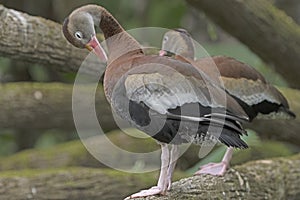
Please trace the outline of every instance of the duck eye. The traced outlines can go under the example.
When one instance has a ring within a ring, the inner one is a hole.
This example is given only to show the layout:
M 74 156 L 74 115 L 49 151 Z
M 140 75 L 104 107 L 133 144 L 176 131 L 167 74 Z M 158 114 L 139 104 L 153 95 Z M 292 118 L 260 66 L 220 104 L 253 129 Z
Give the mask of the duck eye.
M 83 38 L 82 32 L 78 31 L 76 32 L 75 33 L 75 37 L 80 40 Z
M 168 36 L 165 36 L 163 39 L 163 41 L 164 43 L 168 41 L 169 37 L 168 39 Z

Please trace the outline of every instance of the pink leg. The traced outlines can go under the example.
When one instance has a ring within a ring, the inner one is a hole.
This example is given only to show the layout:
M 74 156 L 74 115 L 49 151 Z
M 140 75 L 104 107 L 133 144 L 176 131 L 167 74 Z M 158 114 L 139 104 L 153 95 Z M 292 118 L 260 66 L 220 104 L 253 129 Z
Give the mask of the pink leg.
M 167 173 L 168 189 L 169 190 L 171 189 L 172 183 L 172 178 L 173 174 L 177 161 L 178 160 L 180 151 L 179 150 L 178 145 L 172 145 L 172 147 L 170 153 L 170 161 Z
M 195 173 L 195 175 L 204 174 L 209 174 L 213 175 L 222 176 L 224 175 L 226 171 L 229 166 L 230 161 L 232 157 L 233 152 L 233 148 L 232 147 L 228 147 L 226 152 L 221 162 L 219 163 L 210 163 L 200 167 L 200 170 Z
M 125 199 L 125 200 L 137 198 L 150 196 L 154 195 L 159 194 L 165 195 L 166 191 L 167 191 L 169 182 L 168 181 L 168 169 L 170 156 L 169 153 L 168 145 L 163 143 L 161 143 L 162 154 L 161 155 L 161 167 L 160 174 L 157 186 L 155 186 L 149 189 L 140 191 L 140 192 L 133 194 Z

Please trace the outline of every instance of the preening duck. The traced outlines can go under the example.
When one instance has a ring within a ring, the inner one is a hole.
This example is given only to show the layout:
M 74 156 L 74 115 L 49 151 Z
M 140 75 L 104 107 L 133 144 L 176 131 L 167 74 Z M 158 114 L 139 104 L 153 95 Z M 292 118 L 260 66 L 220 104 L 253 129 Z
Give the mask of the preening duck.
M 113 16 L 103 7 L 96 5 L 87 5 L 74 10 L 65 21 L 63 25 L 63 32 L 68 41 L 75 46 L 95 51 L 99 58 L 108 63 L 104 79 L 104 91 L 113 111 L 124 120 L 128 121 L 133 127 L 143 131 L 158 141 L 162 149 L 160 177 L 156 186 L 132 195 L 127 198 L 134 198 L 158 194 L 165 194 L 171 186 L 172 175 L 178 155 L 178 145 L 185 143 L 192 143 L 201 144 L 205 142 L 214 142 L 218 141 L 230 147 L 247 148 L 247 144 L 239 137 L 246 133 L 240 122 L 248 121 L 248 116 L 234 98 L 229 95 L 220 87 L 212 83 L 210 77 L 198 71 L 192 64 L 172 58 L 155 55 L 145 55 L 139 43 L 125 31 Z M 99 26 L 104 35 L 108 51 L 108 57 L 95 37 L 95 26 Z M 172 145 L 171 154 L 168 148 L 168 144 Z

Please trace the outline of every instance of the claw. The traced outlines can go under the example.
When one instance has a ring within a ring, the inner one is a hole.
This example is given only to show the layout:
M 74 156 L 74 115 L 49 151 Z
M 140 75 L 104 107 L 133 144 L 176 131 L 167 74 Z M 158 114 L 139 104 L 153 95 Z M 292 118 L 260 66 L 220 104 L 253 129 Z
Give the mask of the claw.
M 179 153 L 178 147 L 177 145 L 173 145 L 171 149 L 171 159 L 169 152 L 168 145 L 164 144 L 161 144 L 162 151 L 161 160 L 161 167 L 160 176 L 157 185 L 149 189 L 140 191 L 140 192 L 131 195 L 125 198 L 125 200 L 156 195 L 166 195 L 167 191 L 171 189 L 172 183 L 172 177 L 175 166 L 180 152 Z
M 223 176 L 225 174 L 227 167 L 228 169 L 228 164 L 225 162 L 221 162 L 219 163 L 210 163 L 201 167 L 200 170 L 195 173 L 195 175 L 206 174 L 208 174 L 218 176 Z
M 165 195 L 165 191 L 164 193 L 163 191 L 160 187 L 156 186 L 155 186 L 151 188 L 146 190 L 142 190 L 139 192 L 131 195 L 125 198 L 125 200 L 127 200 L 137 198 L 150 196 L 159 194 L 164 195 Z
M 232 157 L 233 152 L 233 148 L 232 147 L 228 147 L 230 148 L 227 148 L 226 152 L 223 157 L 222 162 L 218 163 L 209 163 L 199 168 L 201 169 L 195 173 L 195 175 L 206 174 L 208 174 L 218 176 L 223 176 L 228 168 L 229 168 L 229 164 Z
M 171 190 L 172 184 L 172 182 L 171 177 L 168 177 L 168 185 L 167 189 L 168 191 Z

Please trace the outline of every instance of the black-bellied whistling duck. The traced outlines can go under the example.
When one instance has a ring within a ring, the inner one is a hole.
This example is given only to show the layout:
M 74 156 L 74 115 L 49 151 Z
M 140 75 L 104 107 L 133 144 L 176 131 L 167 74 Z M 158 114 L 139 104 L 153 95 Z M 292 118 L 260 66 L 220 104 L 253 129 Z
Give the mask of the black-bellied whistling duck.
M 205 73 L 212 78 L 221 80 L 224 84 L 225 89 L 242 107 L 249 117 L 251 122 L 254 118 L 277 119 L 290 119 L 295 118 L 295 114 L 290 111 L 288 103 L 284 96 L 274 87 L 268 83 L 260 73 L 253 68 L 232 58 L 224 56 L 216 56 L 209 58 L 205 58 L 194 60 L 194 46 L 193 41 L 189 33 L 183 29 L 175 29 L 165 33 L 163 40 L 162 49 L 159 55 L 173 56 L 177 59 L 193 64 L 197 68 Z M 221 163 L 212 163 L 202 166 L 196 174 L 202 174 L 223 175 L 228 167 L 233 151 L 232 147 L 228 147 Z
M 210 79 L 204 74 L 199 73 L 192 65 L 172 58 L 153 55 L 146 56 L 143 52 L 139 43 L 125 31 L 111 14 L 101 6 L 93 5 L 88 5 L 74 10 L 65 21 L 63 27 L 63 33 L 70 43 L 80 48 L 94 49 L 99 58 L 105 60 L 105 53 L 96 38 L 94 26 L 99 26 L 104 34 L 108 51 L 108 64 L 104 79 L 104 91 L 113 111 L 123 119 L 128 121 L 135 127 L 143 131 L 158 141 L 162 148 L 160 177 L 156 186 L 132 195 L 127 198 L 135 198 L 158 194 L 165 194 L 171 186 L 172 173 L 176 162 L 178 152 L 177 145 L 184 143 L 194 143 L 213 142 L 218 141 L 230 147 L 247 148 L 247 144 L 239 137 L 246 132 L 239 122 L 249 119 L 246 114 L 236 101 L 221 88 L 210 83 Z M 168 148 L 168 144 L 172 144 L 171 155 Z

